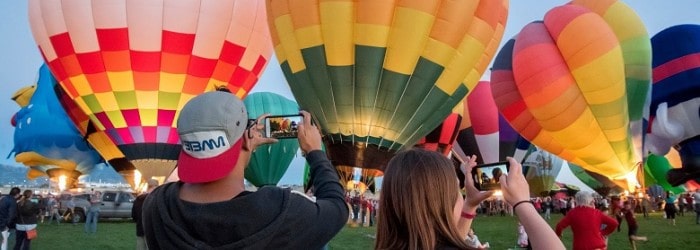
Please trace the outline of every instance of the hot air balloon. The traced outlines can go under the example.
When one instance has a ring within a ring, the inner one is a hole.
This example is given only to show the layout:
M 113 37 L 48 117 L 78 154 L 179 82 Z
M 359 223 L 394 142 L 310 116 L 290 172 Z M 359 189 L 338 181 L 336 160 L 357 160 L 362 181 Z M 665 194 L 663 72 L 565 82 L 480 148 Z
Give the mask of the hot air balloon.
M 436 128 L 418 142 L 415 146 L 421 148 L 432 151 L 435 151 L 447 156 L 451 153 L 452 146 L 458 134 L 460 124 L 462 119 L 460 115 L 456 113 L 452 113 Z
M 376 178 L 383 176 L 383 172 L 375 169 L 365 169 L 353 167 L 341 166 L 336 166 L 336 169 L 339 175 L 340 181 L 344 186 L 349 187 L 345 184 L 351 183 L 351 182 L 356 184 L 361 182 L 368 188 L 364 189 L 374 193 L 376 190 Z M 364 193 L 354 189 L 346 189 L 347 192 L 358 191 L 355 195 L 360 195 Z
M 531 153 L 530 153 L 522 163 L 523 168 L 523 172 L 528 182 L 531 195 L 535 196 L 539 196 L 549 191 L 550 187 L 555 184 L 555 180 L 559 173 L 563 164 L 563 160 L 552 154 L 543 150 L 537 150 Z
M 682 162 L 682 168 L 670 170 L 668 174 L 668 181 L 673 187 L 691 180 L 700 180 L 700 135 L 700 91 L 700 37 L 700 25 L 687 24 L 670 27 L 656 34 L 651 40 L 653 48 L 653 76 L 652 97 L 650 107 L 649 127 L 645 139 L 645 148 L 656 155 L 665 155 L 673 146 L 678 152 Z
M 583 7 L 572 5 L 564 5 L 550 10 L 542 21 L 530 23 L 524 27 L 514 40 L 509 42 L 496 59 L 491 81 L 494 97 L 501 113 L 522 136 L 541 148 L 555 154 L 561 158 L 612 179 L 625 181 L 625 189 L 634 190 L 636 183 L 636 160 L 629 131 L 629 119 L 625 78 L 625 66 L 621 47 L 615 34 L 602 17 Z
M 99 154 L 84 141 L 82 137 L 60 105 L 53 89 L 57 83 L 46 65 L 43 65 L 39 70 L 39 76 L 36 88 L 28 104 L 15 115 L 16 127 L 14 137 L 15 146 L 12 152 L 15 156 L 15 160 L 29 167 L 36 167 L 29 172 L 29 177 L 35 177 L 39 174 L 35 170 L 42 171 L 54 180 L 60 176 L 67 176 L 67 187 L 74 187 L 79 176 L 85 174 L 89 174 L 95 166 L 103 161 Z
M 508 1 L 403 1 L 393 2 L 367 1 L 302 1 L 268 0 L 269 24 L 277 58 L 293 93 L 302 108 L 310 111 L 318 121 L 325 137 L 326 148 L 334 165 L 378 169 L 382 169 L 397 150 L 412 146 L 431 131 L 449 115 L 452 109 L 478 81 L 490 61 L 503 33 L 508 7 Z
M 298 140 L 294 139 L 280 139 L 277 143 L 269 145 L 261 145 L 255 150 L 245 171 L 245 178 L 258 188 L 267 185 L 276 186 L 279 181 L 287 170 L 290 164 L 294 158 L 299 148 Z M 295 102 L 277 94 L 265 92 L 254 93 L 245 98 L 244 101 L 249 119 L 257 119 L 260 115 L 267 114 L 282 115 L 299 113 L 299 107 Z
M 651 154 L 646 158 L 644 169 L 649 175 L 651 183 L 649 184 L 656 184 L 664 188 L 665 191 L 669 191 L 675 194 L 679 194 L 685 191 L 685 189 L 681 187 L 675 187 L 670 184 L 666 177 L 669 170 L 673 169 L 670 163 L 665 157 Z
M 517 134 L 509 124 L 503 120 L 503 116 L 499 115 L 497 107 L 492 96 L 490 83 L 486 81 L 480 81 L 465 99 L 462 106 L 459 106 L 454 109 L 462 108 L 461 112 L 463 117 L 457 141 L 461 148 L 467 156 L 476 155 L 478 164 L 491 163 L 501 161 L 505 161 L 507 156 L 514 157 L 518 162 L 522 161 L 529 147 L 529 143 Z
M 178 112 L 193 96 L 224 86 L 242 99 L 257 81 L 271 55 L 264 3 L 254 0 L 188 1 L 51 1 L 31 0 L 28 5 L 32 32 L 44 58 L 63 88 L 92 121 L 97 131 L 103 131 L 146 179 L 157 176 L 163 179 L 171 172 L 180 151 L 179 139 L 175 127 Z

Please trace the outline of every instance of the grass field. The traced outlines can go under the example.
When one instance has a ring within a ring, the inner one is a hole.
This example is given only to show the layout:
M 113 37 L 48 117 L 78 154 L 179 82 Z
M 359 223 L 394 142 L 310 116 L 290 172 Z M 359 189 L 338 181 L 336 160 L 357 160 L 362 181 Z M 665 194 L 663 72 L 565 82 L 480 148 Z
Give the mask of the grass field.
M 59 225 L 39 225 L 39 237 L 32 241 L 32 249 L 97 249 L 101 250 L 114 249 L 134 249 L 135 233 L 134 223 L 128 221 L 116 222 L 110 221 L 106 222 L 102 221 L 98 226 L 98 233 L 94 235 L 87 235 L 83 233 L 83 224 L 73 225 L 66 223 Z M 677 217 L 677 226 L 670 226 L 660 213 L 653 213 L 650 219 L 645 219 L 638 215 L 638 221 L 640 225 L 639 235 L 649 236 L 649 242 L 638 244 L 638 249 L 700 249 L 700 225 L 696 225 L 694 216 Z M 477 217 L 473 226 L 477 234 L 481 240 L 490 242 L 492 249 L 508 249 L 514 246 L 516 239 L 516 218 L 507 216 L 505 217 Z M 346 227 L 330 243 L 331 249 L 373 249 L 375 228 L 356 228 Z M 627 240 L 626 224 L 623 224 L 622 232 L 613 234 L 609 240 L 609 249 L 631 249 Z M 567 248 L 571 249 L 571 231 L 566 229 L 563 240 Z M 562 215 L 554 215 L 550 223 L 553 227 Z M 14 243 L 14 239 L 10 240 L 10 248 Z

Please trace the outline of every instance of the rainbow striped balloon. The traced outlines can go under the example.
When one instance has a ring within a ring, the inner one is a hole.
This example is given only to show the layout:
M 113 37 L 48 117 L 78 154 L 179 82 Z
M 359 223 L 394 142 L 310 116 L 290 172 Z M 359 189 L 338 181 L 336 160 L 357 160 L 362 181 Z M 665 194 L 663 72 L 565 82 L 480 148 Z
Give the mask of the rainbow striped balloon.
M 31 28 L 35 39 L 47 64 L 67 93 L 87 115 L 99 131 L 104 131 L 123 153 L 142 173 L 145 178 L 153 176 L 166 176 L 172 169 L 180 151 L 179 139 L 175 128 L 178 112 L 191 97 L 220 86 L 226 86 L 239 97 L 244 97 L 257 81 L 272 53 L 266 22 L 264 2 L 254 0 L 227 0 L 213 1 L 191 0 L 139 1 L 88 1 L 30 0 L 29 7 Z
M 326 137 L 326 147 L 335 164 L 367 168 L 382 169 L 394 152 L 413 145 L 431 131 L 449 115 L 452 109 L 478 81 L 491 60 L 502 36 L 507 17 L 508 0 L 456 1 L 420 0 L 392 1 L 359 0 L 325 1 L 304 1 L 268 0 L 269 24 L 277 58 L 294 95 L 303 109 L 309 110 L 317 118 Z
M 524 27 L 512 44 L 512 50 L 504 49 L 497 59 L 492 76 L 493 93 L 500 110 L 513 127 L 534 144 L 567 160 L 612 179 L 626 179 L 630 190 L 635 183 L 635 159 L 629 131 L 629 121 L 625 81 L 625 66 L 621 47 L 615 34 L 602 17 L 586 8 L 573 5 L 565 5 L 550 10 L 542 22 L 534 22 Z

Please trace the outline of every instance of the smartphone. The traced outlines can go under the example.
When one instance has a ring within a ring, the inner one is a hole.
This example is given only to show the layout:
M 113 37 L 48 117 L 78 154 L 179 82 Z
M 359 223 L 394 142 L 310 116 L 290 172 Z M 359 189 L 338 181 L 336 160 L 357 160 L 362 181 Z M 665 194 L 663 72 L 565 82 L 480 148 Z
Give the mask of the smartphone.
M 286 138 L 296 138 L 298 134 L 298 125 L 303 122 L 303 116 L 300 114 L 295 114 L 291 115 L 283 115 L 269 116 L 264 119 L 265 126 L 264 135 L 262 136 L 269 138 L 283 139 Z
M 496 190 L 500 189 L 500 176 L 508 173 L 509 169 L 509 161 L 500 162 L 478 165 L 472 169 L 472 178 L 473 178 L 475 187 L 479 190 Z

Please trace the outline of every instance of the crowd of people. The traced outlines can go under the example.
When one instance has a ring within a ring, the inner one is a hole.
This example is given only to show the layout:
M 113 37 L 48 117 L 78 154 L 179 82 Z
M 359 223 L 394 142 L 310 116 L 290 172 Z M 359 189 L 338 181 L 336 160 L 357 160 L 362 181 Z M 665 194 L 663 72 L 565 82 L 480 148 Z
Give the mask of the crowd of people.
M 194 98 L 183 107 L 177 122 L 178 134 L 183 142 L 223 141 L 220 145 L 205 147 L 183 147 L 178 160 L 179 181 L 160 185 L 149 183 L 149 191 L 137 198 L 132 212 L 137 228 L 137 249 L 326 249 L 328 242 L 348 223 L 377 227 L 375 249 L 489 249 L 490 244 L 479 239 L 471 225 L 479 213 L 490 215 L 515 215 L 518 221 L 518 246 L 533 249 L 565 249 L 560 237 L 566 228 L 572 227 L 574 249 L 606 249 L 607 236 L 615 231 L 624 219 L 627 223 L 630 242 L 634 248 L 636 241 L 646 241 L 645 237 L 639 235 L 634 211 L 637 206 L 652 205 L 654 200 L 594 198 L 591 193 L 583 191 L 565 199 L 531 198 L 528 184 L 517 161 L 509 157 L 510 172 L 497 177 L 502 196 L 494 200 L 494 191 L 481 191 L 476 188 L 473 176 L 466 175 L 462 191 L 451 160 L 438 153 L 421 149 L 409 149 L 397 153 L 386 166 L 382 188 L 377 201 L 359 195 L 351 196 L 346 193 L 333 166 L 322 149 L 321 135 L 308 112 L 300 111 L 304 118 L 297 128 L 299 145 L 310 167 L 312 197 L 283 188 L 267 186 L 253 192 L 244 190 L 244 172 L 253 151 L 260 145 L 276 143 L 278 139 L 262 137 L 261 133 L 263 116 L 251 121 L 241 100 L 223 90 L 206 93 Z M 10 228 L 16 228 L 16 249 L 29 249 L 33 231 L 44 218 L 49 223 L 61 221 L 55 197 L 51 197 L 42 205 L 31 200 L 32 192 L 27 189 L 22 196 L 18 188 L 13 188 L 8 196 L 0 200 L 0 222 L 4 246 Z M 675 217 L 674 204 L 699 207 L 700 193 L 695 193 L 683 203 L 670 194 L 663 205 L 669 219 Z M 553 230 L 546 221 L 555 212 L 566 214 Z M 465 173 L 471 173 L 476 164 L 476 156 L 470 156 L 462 164 Z M 88 221 L 98 219 L 99 205 L 96 210 L 88 210 Z M 96 231 L 91 222 L 85 224 L 87 234 Z M 700 224 L 700 209 L 696 209 L 698 218 Z M 100 203 L 93 199 L 92 204 Z

